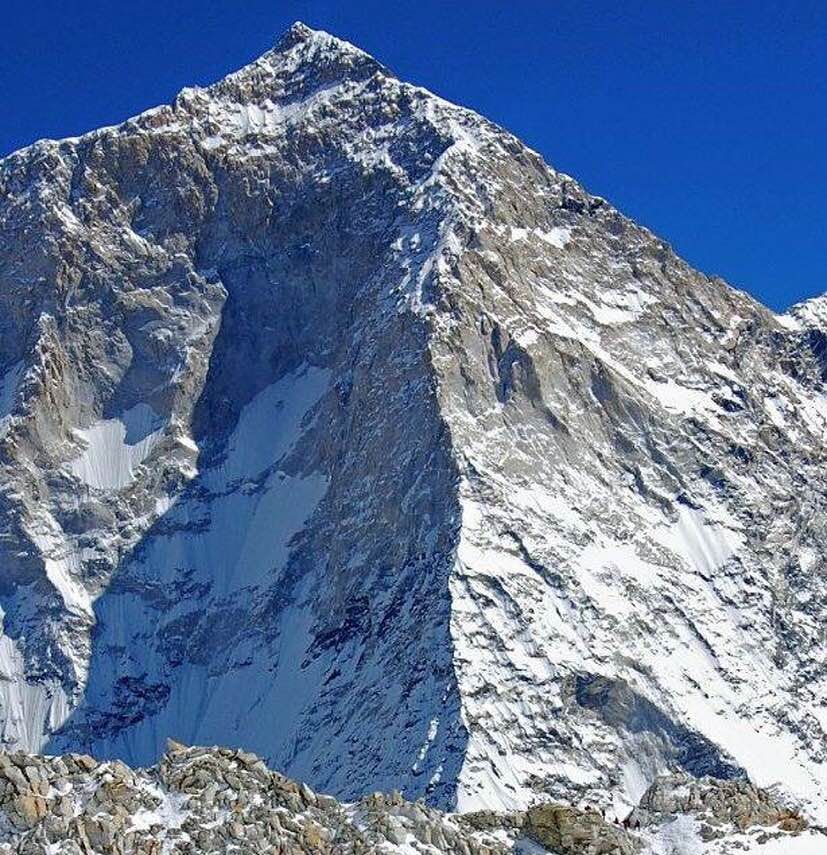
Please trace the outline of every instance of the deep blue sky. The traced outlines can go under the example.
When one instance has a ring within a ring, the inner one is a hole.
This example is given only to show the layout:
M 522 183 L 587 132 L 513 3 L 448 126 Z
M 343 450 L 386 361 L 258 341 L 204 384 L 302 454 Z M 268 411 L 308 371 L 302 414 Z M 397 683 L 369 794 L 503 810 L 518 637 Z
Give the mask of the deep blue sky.
M 296 18 L 341 36 L 368 50 L 402 77 L 481 112 L 518 134 L 552 163 L 669 240 L 682 255 L 706 272 L 719 274 L 777 308 L 827 289 L 827 8 L 822 0 L 713 2 L 548 0 L 473 0 L 401 2 L 309 0 L 143 0 L 136 2 L 89 0 L 5 0 L 0 8 L 0 156 L 39 138 L 71 135 L 118 121 L 172 97 L 184 85 L 209 83 L 258 56 Z

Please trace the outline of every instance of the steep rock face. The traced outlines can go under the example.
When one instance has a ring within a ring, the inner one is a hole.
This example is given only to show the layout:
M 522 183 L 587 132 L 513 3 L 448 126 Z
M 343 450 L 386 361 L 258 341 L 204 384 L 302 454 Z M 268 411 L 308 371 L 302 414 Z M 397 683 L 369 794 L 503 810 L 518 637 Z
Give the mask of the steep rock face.
M 31 310 L 43 326 L 15 344 L 14 361 L 36 346 L 47 366 L 6 439 L 36 457 L 27 468 L 19 450 L 10 451 L 8 482 L 33 495 L 9 496 L 9 517 L 44 533 L 14 532 L 10 553 L 24 542 L 32 553 L 31 586 L 18 585 L 5 612 L 10 668 L 4 723 L 8 742 L 33 747 L 79 745 L 132 760 L 151 761 L 169 732 L 194 741 L 237 740 L 332 788 L 360 792 L 406 779 L 435 716 L 449 719 L 423 772 L 428 782 L 441 764 L 451 782 L 464 740 L 450 652 L 448 579 L 459 522 L 455 466 L 437 405 L 424 322 L 401 308 L 397 289 L 418 262 L 400 243 L 416 226 L 426 247 L 435 243 L 442 201 L 428 183 L 435 160 L 445 146 L 424 113 L 428 98 L 389 79 L 377 63 L 345 44 L 298 27 L 271 54 L 207 91 L 185 91 L 173 107 L 150 112 L 119 129 L 70 142 L 42 144 L 5 162 L 8 208 L 3 241 L 10 300 L 33 292 L 44 304 Z M 27 259 L 39 250 L 50 273 L 18 282 Z M 50 601 L 50 619 L 35 597 Z M 398 150 L 398 164 L 382 151 Z
M 825 326 L 819 300 L 777 318 L 747 296 L 692 270 L 665 245 L 484 119 L 404 83 L 353 46 L 297 24 L 261 59 L 208 89 L 184 90 L 174 104 L 75 140 L 39 143 L 0 163 L 0 307 L 3 623 L 0 709 L 5 744 L 33 750 L 81 749 L 142 764 L 155 761 L 167 736 L 248 746 L 285 770 L 342 797 L 393 787 L 448 807 L 522 807 L 539 795 L 569 799 L 587 792 L 630 806 L 658 774 L 678 771 L 777 783 L 816 812 L 825 804 L 824 542 Z
M 563 796 L 575 782 L 585 789 L 609 784 L 631 794 L 669 766 L 698 775 L 737 776 L 746 771 L 763 785 L 783 781 L 824 803 L 824 605 L 822 477 L 825 421 L 823 334 L 812 310 L 777 318 L 743 294 L 691 270 L 657 239 L 553 173 L 481 157 L 466 244 L 450 258 L 445 287 L 453 321 L 434 336 L 441 405 L 460 465 L 463 524 L 451 586 L 455 661 L 470 739 L 460 779 L 460 803 L 484 793 L 524 801 L 525 786 Z

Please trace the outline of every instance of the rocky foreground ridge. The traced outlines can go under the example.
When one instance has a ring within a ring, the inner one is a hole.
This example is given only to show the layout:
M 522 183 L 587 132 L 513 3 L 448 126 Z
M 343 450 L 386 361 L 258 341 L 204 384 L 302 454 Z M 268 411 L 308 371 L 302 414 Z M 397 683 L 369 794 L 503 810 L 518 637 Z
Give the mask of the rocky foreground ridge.
M 675 776 L 658 779 L 647 791 L 637 809 L 621 823 L 593 807 L 540 803 L 517 813 L 482 811 L 463 815 L 446 814 L 419 801 L 410 802 L 397 793 L 368 795 L 353 803 L 343 803 L 269 769 L 254 753 L 220 748 L 187 747 L 171 741 L 158 765 L 136 770 L 119 761 L 100 762 L 87 755 L 48 756 L 19 753 L 0 754 L 0 852 L 63 855 L 153 855 L 160 853 L 305 853 L 309 855 L 359 855 L 363 853 L 457 853 L 461 855 L 499 855 L 547 851 L 564 855 L 687 855 L 730 852 L 807 853 L 827 844 L 827 836 L 809 827 L 797 812 L 780 805 L 766 792 L 747 783 Z

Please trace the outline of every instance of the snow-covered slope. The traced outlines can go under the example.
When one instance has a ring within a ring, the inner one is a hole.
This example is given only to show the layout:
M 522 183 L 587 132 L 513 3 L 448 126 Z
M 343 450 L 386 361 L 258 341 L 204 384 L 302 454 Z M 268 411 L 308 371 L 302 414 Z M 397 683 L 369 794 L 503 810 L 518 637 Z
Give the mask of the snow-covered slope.
M 33 750 L 78 748 L 139 763 L 155 762 L 166 736 L 250 747 L 289 773 L 343 797 L 395 787 L 443 806 L 518 808 L 541 796 L 632 805 L 658 774 L 679 770 L 777 785 L 817 815 L 827 806 L 824 509 L 827 349 L 820 302 L 778 318 L 744 294 L 689 268 L 664 244 L 485 119 L 402 82 L 356 47 L 297 24 L 262 58 L 210 88 L 184 90 L 173 104 L 77 139 L 41 142 L 0 162 L 0 469 L 3 564 L 0 717 L 5 744 Z

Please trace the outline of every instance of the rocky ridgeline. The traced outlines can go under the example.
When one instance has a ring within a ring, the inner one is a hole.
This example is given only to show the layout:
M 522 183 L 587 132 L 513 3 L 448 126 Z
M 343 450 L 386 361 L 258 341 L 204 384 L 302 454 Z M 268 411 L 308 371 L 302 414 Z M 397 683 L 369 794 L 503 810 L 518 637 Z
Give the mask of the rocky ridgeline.
M 442 852 L 463 855 L 499 855 L 533 845 L 564 855 L 633 855 L 650 851 L 651 833 L 680 814 L 701 817 L 704 841 L 760 826 L 762 839 L 800 833 L 807 826 L 800 816 L 775 804 L 769 794 L 743 782 L 691 781 L 679 775 L 655 782 L 630 818 L 634 830 L 605 820 L 597 811 L 556 804 L 540 804 L 518 813 L 478 812 L 455 817 L 398 795 L 373 794 L 347 805 L 269 769 L 255 754 L 219 748 L 188 748 L 172 742 L 158 766 L 134 770 L 119 761 L 99 762 L 87 755 L 73 754 L 55 757 L 18 753 L 0 754 L 0 852 L 60 855 L 108 855 L 239 852 L 356 855 L 360 853 Z
M 188 748 L 172 743 L 157 767 L 135 770 L 118 761 L 99 762 L 88 756 L 75 754 L 53 757 L 14 753 L 0 755 L 0 788 L 3 815 L 0 821 L 0 852 L 60 855 L 187 853 L 251 852 L 262 853 L 343 853 L 392 852 L 404 844 L 423 850 L 479 855 L 495 855 L 506 850 L 502 844 L 472 833 L 452 819 L 423 804 L 408 802 L 398 795 L 374 794 L 348 806 L 268 769 L 256 755 L 220 748 Z
M 644 794 L 639 805 L 623 822 L 609 821 L 596 809 L 557 804 L 538 804 L 523 812 L 503 814 L 490 811 L 475 812 L 460 817 L 460 822 L 473 830 L 490 834 L 499 832 L 513 841 L 528 840 L 541 845 L 548 851 L 565 855 L 629 855 L 666 852 L 677 855 L 684 852 L 701 853 L 704 842 L 732 837 L 732 851 L 746 851 L 752 842 L 759 846 L 772 839 L 793 837 L 807 830 L 807 823 L 799 813 L 776 803 L 770 793 L 744 781 L 719 780 L 714 778 L 692 779 L 684 774 L 658 778 Z M 662 831 L 681 819 L 690 821 L 691 833 L 681 849 L 675 835 L 666 834 L 668 848 L 664 849 L 661 840 Z
M 632 824 L 644 827 L 661 824 L 666 816 L 689 814 L 700 819 L 700 833 L 703 839 L 710 840 L 723 837 L 730 833 L 733 827 L 741 831 L 757 827 L 772 828 L 777 832 L 799 833 L 807 827 L 806 821 L 796 810 L 777 804 L 769 792 L 742 780 L 693 779 L 684 774 L 658 778 L 648 789 L 631 817 Z

